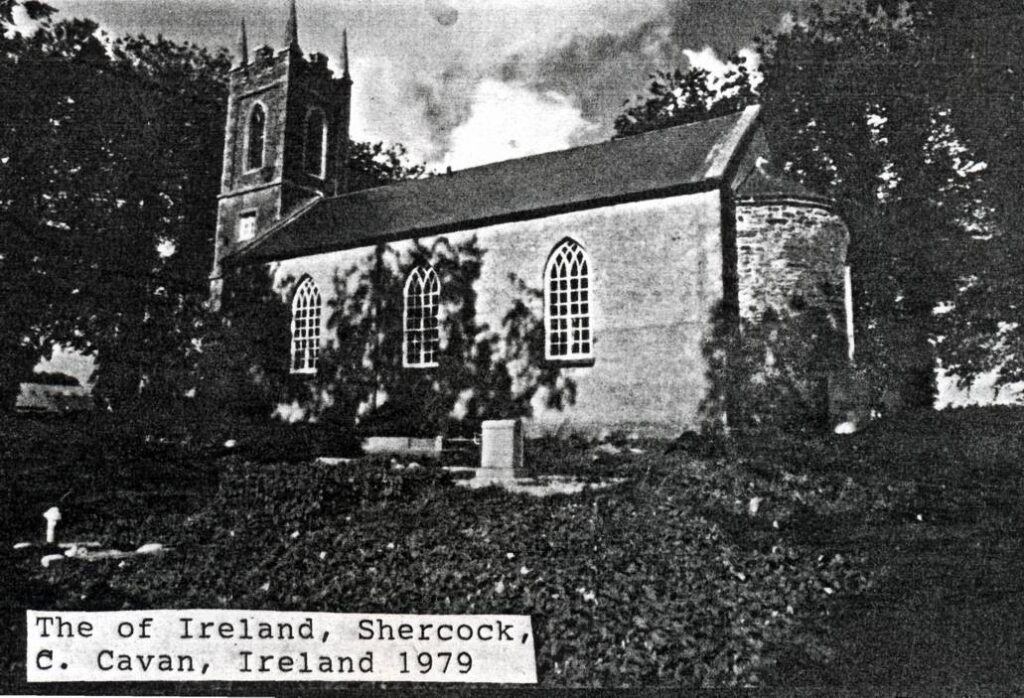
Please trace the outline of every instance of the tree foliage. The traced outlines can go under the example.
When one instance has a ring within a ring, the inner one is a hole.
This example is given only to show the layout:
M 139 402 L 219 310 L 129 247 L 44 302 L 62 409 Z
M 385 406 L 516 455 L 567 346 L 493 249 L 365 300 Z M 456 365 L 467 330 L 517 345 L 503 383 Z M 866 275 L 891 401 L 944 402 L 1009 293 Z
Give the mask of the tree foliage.
M 732 113 L 756 102 L 757 98 L 746 61 L 735 56 L 731 60 L 733 65 L 722 77 L 715 77 L 706 69 L 694 68 L 687 70 L 658 71 L 652 75 L 646 95 L 636 97 L 616 119 L 614 125 L 618 137 L 640 134 L 647 131 L 686 124 Z
M 709 390 L 701 406 L 702 429 L 712 433 L 722 426 L 724 416 L 730 428 L 742 430 L 768 427 L 789 431 L 824 428 L 828 413 L 827 379 L 844 361 L 845 338 L 826 309 L 814 306 L 781 309 L 768 308 L 756 318 L 736 320 L 725 303 L 716 306 L 713 318 L 713 327 L 702 349 L 708 368 Z
M 90 20 L 49 21 L 50 11 L 38 3 L 0 2 L 0 27 L 10 27 L 16 5 L 40 23 L 35 33 L 0 35 L 0 409 L 12 406 L 21 381 L 30 377 L 32 367 L 58 344 L 95 356 L 94 394 L 105 404 L 115 408 L 139 399 L 167 400 L 195 387 L 195 372 L 204 335 L 218 341 L 221 320 L 209 316 L 204 308 L 213 249 L 230 60 L 227 53 L 145 36 L 110 38 Z M 406 164 L 404 148 L 354 142 L 350 149 L 355 186 L 371 186 L 424 174 L 423 167 Z
M 853 269 L 859 362 L 875 376 L 877 385 L 898 392 L 907 404 L 931 404 L 935 392 L 934 367 L 938 358 L 965 381 L 1001 363 L 1004 381 L 1023 374 L 1000 321 L 1013 321 L 1021 285 L 1009 259 L 1019 258 L 1016 224 L 1020 195 L 1020 149 L 1004 147 L 1008 138 L 1019 136 L 1020 70 L 1013 69 L 1021 32 L 1008 31 L 1019 11 L 1007 27 L 980 23 L 965 6 L 947 2 L 874 2 L 859 7 L 849 6 L 828 13 L 815 6 L 791 25 L 759 40 L 761 82 L 755 89 L 739 67 L 728 74 L 729 92 L 717 90 L 703 71 L 656 76 L 648 97 L 626 111 L 615 124 L 622 135 L 739 109 L 755 98 L 760 104 L 775 164 L 812 189 L 830 195 L 852 232 L 849 259 Z
M 229 65 L 226 54 L 141 36 L 111 40 L 109 52 L 97 25 L 87 19 L 43 24 L 32 35 L 3 38 L 0 66 L 4 88 L 0 134 L 0 222 L 0 273 L 4 284 L 1 341 L 21 351 L 0 353 L 0 382 L 5 404 L 36 360 L 59 343 L 97 356 L 95 394 L 113 406 L 146 392 L 166 393 L 181 377 L 193 355 L 193 340 L 201 328 L 216 204 L 224 106 L 224 76 Z
M 221 331 L 204 347 L 197 398 L 203 404 L 254 420 L 268 417 L 278 406 L 289 405 L 298 419 L 314 419 L 376 435 L 425 435 L 475 433 L 481 420 L 527 416 L 540 397 L 547 408 L 560 409 L 575 400 L 575 384 L 543 361 L 544 339 L 540 310 L 542 293 L 512 276 L 509 280 L 511 300 L 496 328 L 480 320 L 475 289 L 486 253 L 473 238 L 456 244 L 442 238 L 429 247 L 416 242 L 407 247 L 380 245 L 349 268 L 336 270 L 327 306 L 327 333 L 314 377 L 289 373 L 290 309 L 287 296 L 298 280 L 290 277 L 276 278 L 264 267 L 230 268 L 225 278 Z M 403 366 L 405 282 L 415 268 L 429 265 L 440 279 L 439 334 L 441 341 L 436 367 L 422 369 Z
M 543 364 L 543 327 L 537 307 L 541 293 L 510 277 L 515 298 L 503 317 L 501 328 L 493 328 L 479 320 L 475 287 L 486 255 L 474 237 L 456 245 L 442 238 L 429 248 L 417 242 L 408 251 L 380 245 L 364 261 L 337 275 L 328 325 L 333 333 L 317 376 L 318 390 L 330 395 L 328 417 L 350 426 L 358 422 L 363 430 L 379 433 L 432 435 L 462 430 L 474 431 L 481 420 L 530 415 L 533 397 L 543 389 L 547 406 L 558 408 L 574 400 L 574 384 L 561 381 L 557 370 Z M 440 280 L 439 336 L 441 340 L 436 369 L 408 369 L 403 364 L 405 282 L 415 268 L 430 266 Z
M 56 12 L 55 8 L 45 3 L 34 0 L 0 0 L 0 25 L 11 25 L 14 21 L 14 16 L 15 8 L 20 6 L 30 20 L 42 20 L 47 18 Z
M 425 165 L 409 163 L 406 149 L 402 144 L 386 145 L 381 142 L 349 141 L 347 154 L 350 177 L 350 189 L 355 190 L 388 184 L 409 179 L 419 179 L 427 174 Z
M 1021 299 L 1024 295 L 1024 281 L 1018 263 L 1024 253 L 1024 242 L 1020 222 L 1024 213 L 1024 148 L 1024 122 L 1021 118 L 1024 89 L 1024 16 L 1018 3 L 1007 0 L 982 0 L 972 3 L 957 3 L 950 0 L 921 0 L 916 24 L 930 39 L 920 60 L 925 69 L 929 98 L 941 106 L 967 156 L 984 168 L 975 174 L 970 193 L 976 203 L 970 223 L 974 233 L 958 281 L 957 295 L 945 317 L 938 349 L 942 363 L 965 382 L 984 371 L 996 371 L 998 385 L 1024 380 L 1024 316 Z

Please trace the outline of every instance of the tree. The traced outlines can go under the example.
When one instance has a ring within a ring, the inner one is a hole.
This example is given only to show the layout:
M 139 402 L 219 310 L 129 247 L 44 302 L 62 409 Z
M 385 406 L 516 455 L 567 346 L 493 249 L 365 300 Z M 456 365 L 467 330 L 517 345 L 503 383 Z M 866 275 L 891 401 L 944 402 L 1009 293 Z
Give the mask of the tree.
M 930 405 L 934 398 L 937 337 L 950 333 L 952 316 L 934 312 L 944 304 L 963 304 L 963 280 L 991 274 L 975 243 L 971 223 L 979 212 L 977 198 L 984 188 L 973 154 L 964 144 L 958 126 L 937 87 L 942 82 L 929 59 L 937 41 L 925 5 L 875 2 L 867 9 L 848 7 L 828 14 L 817 7 L 787 30 L 760 40 L 762 83 L 756 88 L 774 160 L 786 174 L 831 197 L 851 231 L 850 260 L 854 276 L 859 362 L 873 373 L 877 385 L 892 388 L 909 405 Z M 668 82 L 656 79 L 649 100 L 627 112 L 631 133 L 678 119 L 675 115 L 709 116 L 743 106 L 755 95 L 747 75 L 735 69 L 731 95 L 693 84 L 709 78 L 698 70 Z M 684 95 L 684 110 L 664 97 L 668 93 Z
M 981 0 L 971 3 L 958 3 L 947 0 L 918 0 L 915 24 L 929 39 L 920 60 L 927 67 L 929 98 L 941 106 L 963 149 L 978 168 L 971 191 L 977 203 L 971 221 L 972 231 L 968 265 L 964 264 L 955 299 L 947 306 L 938 349 L 943 365 L 967 383 L 980 372 L 995 370 L 998 386 L 1024 379 L 1024 281 L 1018 263 L 1024 253 L 1024 242 L 1020 222 L 1024 213 L 1024 148 L 1024 122 L 1021 117 L 1024 88 L 1024 16 L 1018 3 L 1007 0 Z
M 143 264 L 110 260 L 112 267 L 123 266 L 123 286 L 99 297 L 91 309 L 100 321 L 89 348 L 97 355 L 96 393 L 115 406 L 145 393 L 158 400 L 180 395 L 187 387 L 197 354 L 197 343 L 209 321 L 205 311 L 219 188 L 226 98 L 226 74 L 231 63 L 225 51 L 211 52 L 196 46 L 140 36 L 116 39 L 112 46 L 111 68 L 125 87 L 145 90 L 145 98 L 153 103 L 154 119 L 130 125 L 134 132 L 142 131 L 142 147 L 129 151 L 126 158 L 140 202 L 139 210 L 129 211 L 134 229 L 125 229 L 121 237 L 137 237 Z M 116 297 L 133 293 L 141 301 L 128 313 Z
M 616 136 L 621 137 L 684 124 L 732 113 L 756 102 L 757 98 L 746 61 L 734 56 L 731 60 L 732 66 L 724 76 L 716 79 L 708 70 L 693 68 L 685 72 L 678 69 L 671 71 L 659 71 L 652 75 L 647 95 L 636 97 L 623 113 L 617 117 L 614 124 Z
M 30 340 L 17 365 L 3 372 L 5 397 L 14 390 L 25 369 L 57 342 L 97 355 L 96 394 L 113 406 L 147 392 L 164 395 L 188 360 L 191 344 L 201 322 L 219 171 L 219 156 L 225 97 L 223 78 L 229 65 L 226 54 L 144 37 L 116 39 L 108 52 L 93 21 L 75 20 L 53 24 L 45 21 L 32 36 L 6 39 L 2 66 L 5 88 L 0 146 L 5 156 L 2 178 L 4 280 L 16 287 L 3 295 L 11 306 L 5 309 L 5 333 Z
M 14 14 L 15 8 L 20 6 L 30 20 L 42 20 L 47 18 L 57 11 L 54 8 L 44 3 L 37 0 L 0 0 L 0 26 L 11 26 L 14 22 Z
M 94 393 L 105 404 L 114 408 L 142 398 L 160 401 L 182 395 L 193 386 L 202 339 L 220 324 L 205 311 L 219 188 L 226 100 L 227 53 L 143 36 L 106 39 L 95 23 L 84 19 L 52 23 L 46 6 L 27 2 L 20 6 L 41 23 L 34 34 L 0 36 L 0 409 L 12 407 L 20 382 L 30 377 L 32 367 L 58 343 L 95 356 Z M 407 165 L 402 147 L 354 143 L 350 151 L 360 187 L 422 175 L 423 167 Z M 0 0 L 0 26 L 10 26 L 16 2 Z
M 817 10 L 789 33 L 776 34 L 765 45 L 763 95 L 771 145 L 792 174 L 813 188 L 831 194 L 851 229 L 850 261 L 853 267 L 860 354 L 881 385 L 891 386 L 910 405 L 931 405 L 935 395 L 934 366 L 956 343 L 936 344 L 938 338 L 955 333 L 962 314 L 936 313 L 939 307 L 956 307 L 970 314 L 971 301 L 962 294 L 966 278 L 991 278 L 995 271 L 975 236 L 987 184 L 978 161 L 950 109 L 949 86 L 963 79 L 941 70 L 934 59 L 942 41 L 925 4 L 895 7 L 875 4 L 866 13 L 848 8 L 828 15 Z
M 350 176 L 349 189 L 355 190 L 379 186 L 410 179 L 417 179 L 427 175 L 425 165 L 409 163 L 406 148 L 401 144 L 386 145 L 380 141 L 375 143 L 355 141 L 349 141 L 347 154 Z

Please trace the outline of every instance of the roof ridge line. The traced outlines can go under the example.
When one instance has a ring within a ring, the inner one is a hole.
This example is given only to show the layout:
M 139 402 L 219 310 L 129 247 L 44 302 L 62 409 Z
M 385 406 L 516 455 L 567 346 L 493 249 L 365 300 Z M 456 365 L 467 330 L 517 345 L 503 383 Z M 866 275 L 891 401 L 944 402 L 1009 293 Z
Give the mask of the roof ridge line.
M 598 147 L 606 147 L 613 144 L 655 138 L 668 132 L 674 132 L 701 126 L 725 119 L 742 117 L 746 111 L 760 110 L 760 105 L 750 105 L 741 110 L 707 119 L 700 120 L 626 136 L 609 138 L 598 142 L 577 145 L 566 148 L 517 157 L 513 157 L 435 175 L 389 183 L 381 186 L 344 193 L 326 198 L 335 199 L 365 191 L 399 187 L 427 180 L 456 178 L 479 171 L 504 165 L 511 162 L 521 162 L 564 155 Z

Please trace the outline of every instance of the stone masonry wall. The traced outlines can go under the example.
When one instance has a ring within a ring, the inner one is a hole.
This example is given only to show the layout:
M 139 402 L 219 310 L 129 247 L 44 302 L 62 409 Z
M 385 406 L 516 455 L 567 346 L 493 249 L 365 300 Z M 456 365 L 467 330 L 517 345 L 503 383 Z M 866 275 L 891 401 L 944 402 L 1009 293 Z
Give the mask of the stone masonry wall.
M 218 207 L 214 274 L 220 276 L 217 261 L 236 244 L 239 216 L 254 213 L 256 220 L 256 236 L 260 235 L 296 206 L 321 192 L 335 193 L 337 181 L 343 176 L 345 144 L 347 144 L 351 80 L 335 79 L 327 69 L 326 58 L 317 54 L 307 61 L 288 51 L 268 52 L 260 50 L 252 63 L 231 71 L 220 196 Z M 328 120 L 326 175 L 323 179 L 305 172 L 302 163 L 307 113 L 313 107 L 322 109 Z M 262 166 L 253 170 L 247 167 L 248 118 L 257 104 L 263 107 L 266 117 Z
M 846 347 L 844 289 L 848 232 L 841 219 L 823 207 L 809 203 L 747 203 L 737 206 L 738 298 L 741 319 L 749 323 L 744 352 L 754 352 L 743 358 L 758 366 L 753 375 L 733 377 L 749 383 L 738 383 L 731 410 L 738 425 L 824 426 L 829 416 L 828 387 L 836 371 L 841 371 Z M 771 310 L 780 323 L 765 323 L 767 310 Z M 824 309 L 826 316 L 806 311 Z
M 648 435 L 673 436 L 698 424 L 698 409 L 708 389 L 707 368 L 702 351 L 713 309 L 722 298 L 721 195 L 714 191 L 556 215 L 540 219 L 501 224 L 444 236 L 454 244 L 475 234 L 484 253 L 482 273 L 477 286 L 479 319 L 500 331 L 501 320 L 518 296 L 508 276 L 514 273 L 532 288 L 541 289 L 544 267 L 553 248 L 567 236 L 584 246 L 591 264 L 593 323 L 596 358 L 593 365 L 562 368 L 562 373 L 578 383 L 577 403 L 563 412 L 536 410 L 527 432 L 534 434 L 558 430 L 592 432 L 608 427 L 635 430 Z M 308 273 L 317 284 L 326 303 L 335 295 L 334 279 L 370 253 L 372 248 L 366 247 L 277 262 L 273 269 L 285 298 L 295 282 Z M 429 247 L 437 238 L 424 238 L 420 242 Z M 330 312 L 325 312 L 323 337 Z
M 772 308 L 781 315 L 786 315 L 793 307 L 795 299 L 811 306 L 828 307 L 841 332 L 845 324 L 843 300 L 844 277 L 848 232 L 840 218 L 822 207 L 797 203 L 778 203 L 762 204 L 740 203 L 737 207 L 737 233 L 739 297 L 740 316 L 747 321 L 762 318 L 765 309 Z

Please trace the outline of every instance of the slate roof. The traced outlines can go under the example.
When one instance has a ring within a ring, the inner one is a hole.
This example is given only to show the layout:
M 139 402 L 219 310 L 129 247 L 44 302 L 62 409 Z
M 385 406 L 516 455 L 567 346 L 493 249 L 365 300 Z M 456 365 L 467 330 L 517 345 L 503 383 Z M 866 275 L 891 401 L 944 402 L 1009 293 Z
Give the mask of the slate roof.
M 293 211 L 256 240 L 234 251 L 225 261 L 231 263 L 271 261 L 407 238 L 418 237 L 635 200 L 708 190 L 719 187 L 737 163 L 756 126 L 759 107 L 753 106 L 731 115 L 597 144 L 486 165 L 456 172 L 332 197 L 315 199 Z
M 827 197 L 817 193 L 797 182 L 774 172 L 760 164 L 756 164 L 740 181 L 736 188 L 737 198 L 740 202 L 751 201 L 771 202 L 776 201 L 798 201 L 809 202 L 830 208 L 833 202 Z

